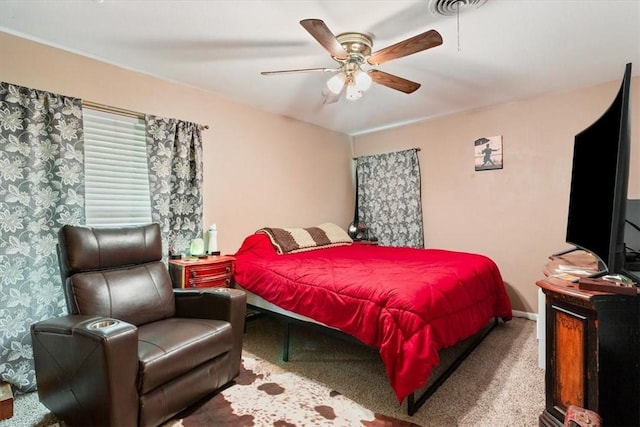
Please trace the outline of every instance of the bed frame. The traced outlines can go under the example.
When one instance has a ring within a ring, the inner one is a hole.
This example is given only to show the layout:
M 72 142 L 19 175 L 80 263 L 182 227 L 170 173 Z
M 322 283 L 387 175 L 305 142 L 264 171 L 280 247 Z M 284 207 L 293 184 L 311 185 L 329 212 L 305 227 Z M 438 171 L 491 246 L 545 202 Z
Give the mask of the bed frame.
M 249 316 L 248 321 L 252 317 L 262 314 L 274 317 L 282 323 L 284 336 L 282 351 L 282 360 L 288 363 L 290 350 L 289 342 L 291 329 L 291 325 L 295 325 L 310 329 L 342 339 L 362 345 L 367 345 L 351 335 L 334 328 L 325 325 L 304 317 L 296 315 L 295 317 L 287 314 L 287 311 L 282 309 L 276 310 L 248 303 L 247 308 L 255 313 Z M 495 317 L 488 325 L 470 338 L 470 342 L 442 373 L 436 377 L 426 389 L 416 398 L 416 391 L 412 392 L 407 398 L 407 412 L 409 416 L 413 416 L 420 408 L 436 391 L 462 363 L 484 339 L 499 323 L 498 317 Z

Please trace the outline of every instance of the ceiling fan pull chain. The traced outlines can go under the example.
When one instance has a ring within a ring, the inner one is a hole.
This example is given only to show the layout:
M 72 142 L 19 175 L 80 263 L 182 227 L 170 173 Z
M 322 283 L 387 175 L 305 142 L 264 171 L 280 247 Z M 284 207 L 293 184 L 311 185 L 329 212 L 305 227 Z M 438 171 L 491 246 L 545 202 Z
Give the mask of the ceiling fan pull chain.
M 458 52 L 460 52 L 460 1 L 456 1 L 457 17 L 457 38 Z

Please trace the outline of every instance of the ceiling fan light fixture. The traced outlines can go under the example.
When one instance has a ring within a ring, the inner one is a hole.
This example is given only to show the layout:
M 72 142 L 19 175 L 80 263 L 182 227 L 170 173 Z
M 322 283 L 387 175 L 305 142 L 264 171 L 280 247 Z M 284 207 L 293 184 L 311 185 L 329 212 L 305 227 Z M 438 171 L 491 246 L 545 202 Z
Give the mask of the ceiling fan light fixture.
M 369 89 L 372 83 L 372 79 L 370 75 L 362 70 L 358 69 L 353 73 L 354 82 L 358 89 L 362 91 L 365 91 Z
M 351 83 L 347 86 L 346 93 L 346 99 L 351 101 L 355 101 L 361 98 L 363 94 L 362 93 L 362 92 L 355 83 Z
M 346 78 L 345 74 L 343 72 L 339 72 L 333 76 L 328 80 L 326 84 L 328 89 L 333 93 L 337 95 L 342 91 Z

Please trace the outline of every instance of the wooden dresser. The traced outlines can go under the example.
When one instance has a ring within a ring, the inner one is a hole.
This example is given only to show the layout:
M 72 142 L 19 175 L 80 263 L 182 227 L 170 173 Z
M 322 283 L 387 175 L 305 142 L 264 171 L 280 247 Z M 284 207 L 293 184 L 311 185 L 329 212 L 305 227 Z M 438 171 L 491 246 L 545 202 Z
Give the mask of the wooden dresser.
M 169 260 L 169 271 L 174 287 L 179 288 L 197 288 L 220 287 L 233 287 L 233 275 L 235 271 L 235 258 L 230 256 L 210 256 L 202 258 L 186 258 Z
M 539 425 L 562 427 L 568 406 L 574 405 L 595 411 L 602 417 L 604 426 L 640 426 L 640 297 L 581 290 L 576 283 L 571 281 L 567 274 L 581 275 L 579 270 L 587 271 L 595 265 L 594 259 L 583 251 L 552 258 L 543 270 L 546 278 L 536 283 L 545 293 L 546 333 L 545 408 L 539 419 Z

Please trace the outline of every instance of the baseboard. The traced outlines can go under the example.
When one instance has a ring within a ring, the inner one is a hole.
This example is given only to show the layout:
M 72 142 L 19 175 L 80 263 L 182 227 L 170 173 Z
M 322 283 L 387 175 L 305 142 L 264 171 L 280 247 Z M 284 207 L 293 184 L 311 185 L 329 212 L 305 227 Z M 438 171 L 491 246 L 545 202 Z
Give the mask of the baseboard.
M 514 317 L 525 318 L 530 320 L 537 321 L 538 317 L 538 313 L 532 313 L 515 310 L 512 310 L 512 314 Z
M 545 317 L 544 313 L 532 313 L 514 310 L 512 312 L 513 317 L 525 318 L 536 322 L 537 331 L 538 349 L 538 365 L 541 369 L 545 369 L 546 362 L 545 361 L 545 344 L 544 325 L 544 321 Z M 538 320 L 540 317 L 542 325 Z

